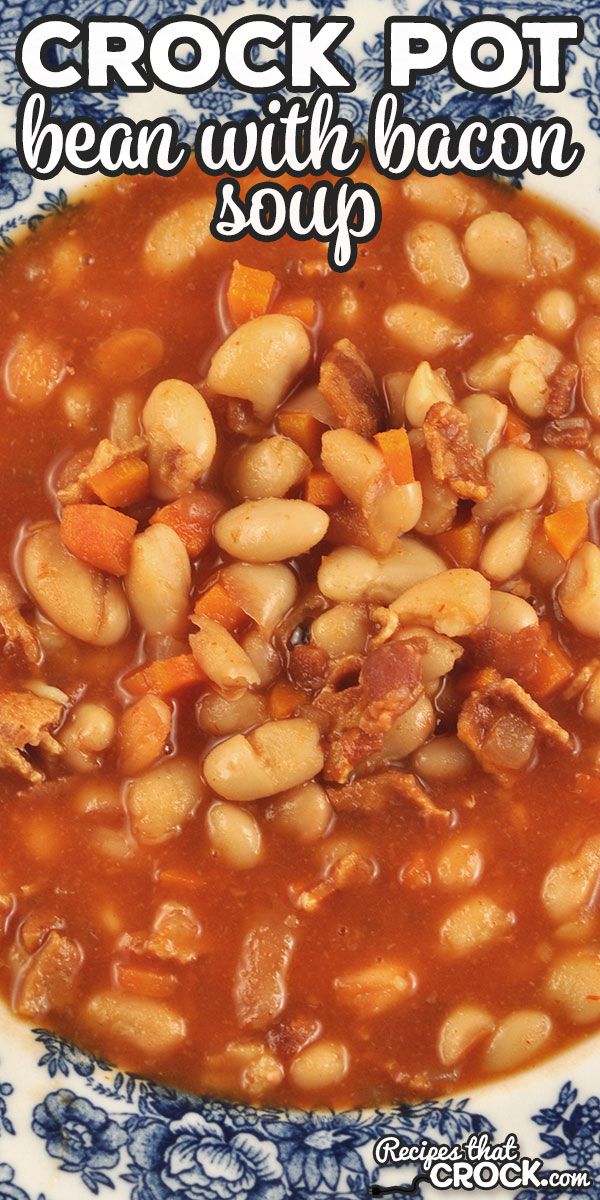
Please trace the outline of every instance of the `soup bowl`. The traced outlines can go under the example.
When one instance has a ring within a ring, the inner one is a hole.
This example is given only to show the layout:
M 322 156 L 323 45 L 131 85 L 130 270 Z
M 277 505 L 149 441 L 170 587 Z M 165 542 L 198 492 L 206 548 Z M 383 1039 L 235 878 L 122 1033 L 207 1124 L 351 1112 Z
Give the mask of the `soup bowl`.
M 442 1099 L 345 1112 L 274 1110 L 191 1096 L 122 1072 L 43 1028 L 28 1028 L 4 1008 L 0 1009 L 0 1200 L 81 1200 L 91 1194 L 111 1194 L 119 1200 L 306 1200 L 310 1197 L 366 1198 L 371 1187 L 409 1186 L 419 1169 L 414 1164 L 388 1165 L 373 1151 L 378 1140 L 390 1136 L 415 1145 L 423 1138 L 448 1147 L 485 1134 L 499 1142 L 514 1133 L 522 1154 L 543 1161 L 544 1172 L 600 1168 L 600 1098 L 597 1094 L 600 1038 L 592 1035 L 564 1053 L 506 1079 Z M 476 114 L 537 120 L 557 114 L 569 120 L 586 153 L 577 171 L 565 178 L 527 176 L 513 180 L 515 186 L 531 188 L 587 221 L 595 221 L 600 180 L 600 123 L 598 93 L 600 82 L 600 25 L 596 0 L 585 0 L 578 9 L 585 22 L 585 37 L 577 51 L 569 52 L 566 88 L 562 94 L 536 94 L 529 74 L 517 88 L 495 97 L 462 91 L 447 73 L 426 76 L 406 98 L 406 114 L 419 121 L 443 114 L 458 122 Z M 36 182 L 21 170 L 14 147 L 14 113 L 25 87 L 16 70 L 13 53 L 22 24 L 62 7 L 39 0 L 4 6 L 0 36 L 0 244 L 7 253 L 16 240 L 50 214 L 62 210 L 98 181 L 62 174 L 50 183 Z M 385 1 L 367 6 L 362 0 L 303 0 L 302 11 L 314 16 L 349 14 L 356 21 L 345 52 L 345 65 L 356 74 L 357 89 L 342 98 L 342 113 L 363 132 L 373 94 L 383 84 L 382 25 L 386 15 L 422 14 L 449 23 L 481 14 L 480 0 Z M 141 97 L 71 92 L 55 99 L 55 111 L 64 116 L 171 115 L 177 118 L 184 138 L 201 118 L 249 112 L 262 101 L 221 82 L 189 98 L 163 92 Z M 159 0 L 98 0 L 93 13 L 106 16 L 127 13 L 148 25 L 188 6 Z M 240 0 L 207 0 L 198 11 L 223 27 L 241 14 Z M 529 0 L 511 4 L 486 3 L 486 14 L 531 15 Z M 288 0 L 258 0 L 255 12 L 288 16 Z M 81 19 L 90 14 L 88 0 L 71 0 L 69 15 Z M 546 0 L 544 14 L 563 15 L 563 0 Z M 518 1200 L 533 1200 L 536 1190 L 525 1182 L 517 1190 Z M 587 1195 L 600 1198 L 600 1175 Z

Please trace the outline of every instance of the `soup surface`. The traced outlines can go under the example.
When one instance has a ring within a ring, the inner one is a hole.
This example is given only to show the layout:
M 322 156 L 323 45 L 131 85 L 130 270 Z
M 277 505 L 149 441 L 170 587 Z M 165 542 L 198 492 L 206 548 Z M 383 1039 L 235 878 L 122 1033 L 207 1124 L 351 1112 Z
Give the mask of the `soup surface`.
M 600 247 L 594 234 L 527 195 L 473 181 L 412 179 L 383 187 L 384 227 L 347 276 L 332 274 L 319 247 L 285 242 L 227 247 L 209 239 L 213 184 L 190 170 L 176 180 L 127 180 L 112 184 L 39 228 L 2 261 L 0 299 L 2 377 L 0 577 L 0 985 L 8 1005 L 30 1023 L 49 1027 L 121 1065 L 183 1087 L 260 1102 L 347 1106 L 449 1092 L 518 1068 L 600 1025 L 600 943 L 596 898 L 600 869 L 600 563 L 597 520 L 600 471 Z

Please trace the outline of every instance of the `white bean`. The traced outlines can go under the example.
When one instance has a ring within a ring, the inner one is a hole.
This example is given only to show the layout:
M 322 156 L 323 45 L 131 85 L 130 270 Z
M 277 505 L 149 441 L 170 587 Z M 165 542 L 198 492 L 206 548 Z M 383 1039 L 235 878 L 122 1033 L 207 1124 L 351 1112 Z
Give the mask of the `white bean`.
M 292 1059 L 289 1069 L 290 1079 L 295 1086 L 304 1091 L 313 1091 L 335 1086 L 344 1078 L 349 1068 L 349 1056 L 346 1047 L 339 1042 L 322 1039 L 304 1049 Z
M 591 542 L 585 542 L 576 552 L 570 560 L 563 580 L 559 586 L 557 595 L 562 613 L 578 632 L 588 637 L 595 638 L 600 637 L 600 548 Z
M 256 818 L 247 810 L 236 805 L 218 801 L 209 808 L 207 815 L 207 829 L 210 843 L 218 855 L 227 865 L 239 870 L 251 869 L 260 862 L 263 850 L 261 830 Z
M 436 717 L 432 702 L 425 696 L 421 696 L 404 714 L 396 719 L 384 735 L 381 749 L 375 757 L 376 761 L 399 761 L 411 754 L 426 742 L 435 730 Z
M 520 1066 L 536 1055 L 550 1038 L 553 1028 L 551 1018 L 540 1010 L 524 1009 L 514 1012 L 502 1020 L 485 1052 L 483 1064 L 486 1069 L 495 1072 L 506 1072 Z
M 482 572 L 494 582 L 502 583 L 515 578 L 522 572 L 530 550 L 534 531 L 539 518 L 535 514 L 525 510 L 514 514 L 504 519 L 488 536 L 481 551 L 479 564 Z
M 437 357 L 447 351 L 461 346 L 470 336 L 468 331 L 440 313 L 420 304 L 405 302 L 397 302 L 386 310 L 384 314 L 385 326 L 400 344 L 414 355 L 425 358 Z
M 479 448 L 485 457 L 500 443 L 503 434 L 508 414 L 508 407 L 492 396 L 484 392 L 480 392 L 468 396 L 458 403 L 458 408 L 469 418 L 469 430 L 471 439 Z
M 132 610 L 141 628 L 148 634 L 165 634 L 179 637 L 185 632 L 190 604 L 191 572 L 189 556 L 183 543 L 176 532 L 166 524 L 156 524 L 148 528 L 134 538 L 129 569 L 125 579 L 125 587 Z
M 284 793 L 275 800 L 270 807 L 267 814 L 277 830 L 301 843 L 310 843 L 318 840 L 328 832 L 333 820 L 333 811 L 324 788 L 316 782 L 310 782 Z
M 454 399 L 452 392 L 443 372 L 433 370 L 428 362 L 424 361 L 416 368 L 407 385 L 404 402 L 404 409 L 407 422 L 415 428 L 420 428 L 423 424 L 428 411 L 435 404 L 440 402 L 453 403 Z
M 596 423 L 600 423 L 600 316 L 593 315 L 586 318 L 578 328 L 576 339 L 577 356 L 581 369 L 581 392 L 584 404 L 591 417 Z
M 119 582 L 115 578 L 103 575 L 69 554 L 62 542 L 58 524 L 50 523 L 34 530 L 25 542 L 22 554 L 23 575 L 28 592 L 46 617 L 65 633 L 82 641 L 98 646 L 110 646 L 122 640 L 129 628 L 129 615 L 126 600 Z
M 323 769 L 324 756 L 320 746 L 319 729 L 315 723 L 302 717 L 268 722 L 256 729 L 246 737 L 240 734 L 235 735 L 213 748 L 205 758 L 203 766 L 205 779 L 213 791 L 230 801 L 247 802 L 271 796 L 310 780 Z
M 445 225 L 432 220 L 425 220 L 408 230 L 405 240 L 406 251 L 410 267 L 418 280 L 427 290 L 446 302 L 456 301 L 463 295 L 470 282 L 469 272 L 463 258 L 459 242 L 454 232 Z
M 571 293 L 563 289 L 555 288 L 542 293 L 538 298 L 534 311 L 537 322 L 550 337 L 560 339 L 566 336 L 577 320 L 577 305 L 575 299 Z
M 443 1066 L 454 1067 L 477 1042 L 494 1030 L 494 1018 L 487 1009 L 474 1005 L 465 1004 L 457 1007 L 449 1013 L 441 1027 L 438 1038 L 438 1054 Z
M 336 658 L 351 654 L 364 655 L 370 626 L 366 611 L 363 606 L 348 604 L 338 604 L 316 617 L 311 624 L 311 641 L 326 651 L 331 658 Z
M 591 899 L 600 880 L 600 836 L 596 835 L 587 839 L 577 854 L 571 858 L 554 864 L 548 871 L 542 884 L 541 898 L 546 911 L 552 920 L 559 923 L 573 920 Z
M 536 216 L 529 220 L 527 225 L 530 241 L 530 245 L 533 263 L 536 273 L 542 276 L 554 276 L 570 267 L 575 260 L 575 247 L 572 239 L 560 231 L 544 218 Z
M 116 732 L 116 723 L 114 715 L 107 706 L 96 702 L 83 701 L 76 705 L 60 732 L 58 739 L 63 747 L 63 760 L 71 769 L 81 772 L 93 771 L 101 765 L 101 755 L 113 742 Z
M 356 602 L 362 600 L 388 604 L 414 584 L 443 573 L 446 569 L 445 561 L 428 546 L 414 538 L 405 535 L 400 541 L 398 550 L 382 559 L 377 558 L 362 548 L 345 546 L 339 547 L 323 558 L 317 577 L 319 587 L 324 596 L 336 602 Z
M 150 1058 L 171 1054 L 185 1041 L 187 1034 L 186 1022 L 178 1012 L 163 1002 L 156 1000 L 114 991 L 104 991 L 92 995 L 85 1004 L 82 1016 L 87 1027 L 133 1047 L 145 1056 Z
M 576 1024 L 589 1024 L 600 1019 L 600 950 L 591 947 L 567 952 L 552 965 L 545 983 L 545 993 L 548 1000 L 558 1005 L 569 1020 Z
M 252 563 L 274 563 L 306 553 L 324 537 L 329 523 L 328 515 L 313 504 L 301 500 L 265 499 L 256 501 L 248 501 L 228 511 L 217 520 L 214 531 L 215 540 L 220 548 L 233 557 Z
M 310 360 L 311 348 L 309 337 L 302 323 L 293 317 L 279 314 L 270 314 L 248 321 L 231 334 L 213 356 L 207 378 L 208 386 L 219 394 L 249 401 L 259 420 L 268 422 Z
M 518 281 L 526 279 L 531 272 L 531 265 L 527 233 L 521 224 L 506 212 L 495 211 L 477 217 L 467 228 L 464 238 L 464 248 L 469 264 L 480 273 L 490 277 Z
M 248 655 L 232 635 L 220 622 L 204 617 L 194 617 L 194 624 L 198 627 L 198 632 L 190 636 L 189 641 L 193 655 L 208 678 L 220 688 L 246 688 L 259 685 L 262 680 Z
M 211 238 L 210 228 L 213 212 L 213 202 L 208 198 L 193 198 L 182 203 L 156 219 L 149 230 L 144 245 L 144 264 L 150 275 L 166 277 L 174 276 L 190 266 L 198 254 L 220 244 Z
M 492 589 L 490 598 L 491 602 L 489 615 L 487 624 L 489 628 L 505 634 L 515 634 L 526 628 L 538 625 L 538 617 L 533 607 L 523 598 L 509 592 L 497 591 Z
M 573 449 L 557 448 L 545 448 L 543 453 L 551 472 L 550 485 L 550 494 L 555 508 L 563 508 L 580 501 L 588 504 L 597 498 L 600 488 L 600 473 L 596 465 L 583 453 Z
M 467 636 L 487 620 L 490 609 L 490 583 L 479 573 L 469 569 L 457 568 L 447 570 L 439 577 L 434 577 L 415 584 L 390 605 L 391 610 L 396 613 L 401 623 L 418 622 L 450 637 Z
M 216 431 L 212 415 L 205 400 L 191 384 L 177 379 L 168 379 L 158 384 L 151 393 L 142 410 L 142 424 L 148 439 L 148 458 L 152 492 L 159 500 L 172 500 L 191 490 L 194 483 L 210 466 L 216 450 Z
M 383 960 L 338 976 L 334 981 L 335 998 L 346 1007 L 352 1010 L 360 1020 L 368 1020 L 392 1009 L 413 993 L 416 987 L 416 979 L 414 973 L 403 963 Z
M 183 824 L 190 820 L 199 804 L 203 793 L 202 783 L 196 763 L 177 757 L 141 774 L 131 781 L 127 791 L 126 802 L 135 839 L 142 844 L 152 845 L 161 843 L 171 839 L 179 833 Z
M 269 637 L 280 621 L 296 601 L 298 594 L 298 585 L 295 574 L 288 566 L 281 564 L 234 563 L 224 568 L 221 573 L 221 581 L 247 615 L 256 623 L 266 637 Z
M 479 881 L 484 867 L 484 857 L 479 847 L 473 840 L 469 840 L 465 837 L 455 837 L 447 844 L 437 860 L 437 874 L 442 885 L 451 890 L 458 890 L 470 887 Z
M 470 772 L 474 764 L 473 758 L 468 750 L 460 740 L 454 735 L 440 735 L 433 738 L 423 746 L 417 750 L 413 758 L 413 766 L 416 773 L 428 780 L 448 781 L 461 778 Z
M 234 495 L 242 499 L 256 500 L 271 497 L 282 498 L 306 476 L 311 466 L 311 461 L 297 443 L 285 437 L 276 435 L 248 445 L 231 461 L 227 475 L 227 482 Z
M 544 457 L 537 452 L 518 445 L 499 446 L 491 453 L 487 461 L 487 475 L 492 487 L 489 497 L 474 506 L 473 513 L 480 520 L 485 523 L 494 521 L 508 514 L 536 507 L 544 497 L 548 487 L 550 472 Z
M 466 900 L 447 917 L 440 928 L 440 938 L 442 947 L 456 955 L 466 955 L 485 946 L 507 933 L 515 923 L 515 914 L 502 908 L 494 901 L 486 895 L 477 895 Z

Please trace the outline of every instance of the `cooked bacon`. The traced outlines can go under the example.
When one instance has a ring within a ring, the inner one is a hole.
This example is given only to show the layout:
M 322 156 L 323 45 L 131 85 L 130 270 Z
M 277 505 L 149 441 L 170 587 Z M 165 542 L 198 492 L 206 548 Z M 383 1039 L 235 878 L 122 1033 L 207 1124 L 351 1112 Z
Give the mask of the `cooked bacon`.
M 302 1049 L 318 1035 L 320 1026 L 316 1017 L 304 1016 L 297 1016 L 283 1021 L 277 1024 L 267 1033 L 266 1040 L 267 1046 L 278 1055 L 284 1058 L 291 1058 Z
M 63 706 L 54 700 L 39 697 L 30 692 L 0 691 L 0 768 L 14 771 L 34 784 L 44 779 L 41 771 L 33 767 L 23 753 L 27 747 L 39 747 L 51 754 L 56 755 L 62 753 L 62 747 L 47 731 L 57 724 L 62 714 Z
M 67 936 L 54 930 L 50 932 L 40 948 L 21 972 L 16 991 L 14 1006 L 17 1014 L 30 1018 L 36 1018 L 61 1009 L 68 1005 L 73 999 L 76 976 L 82 961 L 82 956 L 79 946 Z
M 549 393 L 546 405 L 546 410 L 549 416 L 555 418 L 563 418 L 568 414 L 573 405 L 575 388 L 577 383 L 579 369 L 576 363 L 566 361 L 559 364 L 551 378 L 549 386 Z
M 149 934 L 126 934 L 122 940 L 122 946 L 138 954 L 151 956 L 166 961 L 175 961 L 184 965 L 197 961 L 202 951 L 202 928 L 195 915 L 189 907 L 175 901 L 167 901 L 159 909 L 154 920 L 152 930 Z
M 430 456 L 433 477 L 441 483 L 446 483 L 459 498 L 483 501 L 490 493 L 490 485 L 486 478 L 484 457 L 480 449 L 470 438 L 470 427 L 468 418 L 460 409 L 444 401 L 439 401 L 428 410 L 423 426 L 423 436 Z
M 326 789 L 332 807 L 338 812 L 359 811 L 372 813 L 381 811 L 397 800 L 407 800 L 414 805 L 424 817 L 440 819 L 449 824 L 452 815 L 449 810 L 438 807 L 413 774 L 397 770 L 389 769 L 343 785 L 339 787 L 330 787 Z
M 486 772 L 493 775 L 505 786 L 512 784 L 516 777 L 516 772 L 528 767 L 538 736 L 563 748 L 571 748 L 571 736 L 512 678 L 502 678 L 496 670 L 490 668 L 481 672 L 477 685 L 463 706 L 458 719 L 457 732 L 460 739 L 472 752 Z
M 312 888 L 300 892 L 296 901 L 297 907 L 307 912 L 312 912 L 319 908 L 322 902 L 335 892 L 370 882 L 374 874 L 374 866 L 371 860 L 354 851 L 350 851 L 337 860 L 332 867 L 328 876 Z
M 356 766 L 381 747 L 384 735 L 396 719 L 409 709 L 422 692 L 421 661 L 415 648 L 402 642 L 389 642 L 367 654 L 364 660 L 359 684 L 341 691 L 325 688 L 306 710 L 321 726 L 325 739 L 325 759 L 324 776 L 327 780 L 344 783 Z
M 349 339 L 340 339 L 325 355 L 321 364 L 319 383 L 319 390 L 330 405 L 341 425 L 366 437 L 371 437 L 377 431 L 381 408 L 374 376 L 362 355 Z
M 537 656 L 544 640 L 538 623 L 524 628 L 515 633 L 508 633 L 487 627 L 477 630 L 470 636 L 468 653 L 471 660 L 477 666 L 494 668 L 503 676 L 510 676 L 522 685 L 526 685 L 535 671 Z
M 296 684 L 304 690 L 317 691 L 323 687 L 326 681 L 328 665 L 328 657 L 325 651 L 316 645 L 306 644 L 300 644 L 291 649 L 289 657 L 289 674 Z
M 58 489 L 57 496 L 61 504 L 66 505 L 90 500 L 95 498 L 92 490 L 89 486 L 89 480 L 94 476 L 114 465 L 115 463 L 129 459 L 143 457 L 146 449 L 146 439 L 136 436 L 128 443 L 121 445 L 112 442 L 108 439 L 102 439 L 95 448 L 90 458 L 78 472 L 74 479 L 69 479 Z
M 592 658 L 583 666 L 580 669 L 564 689 L 562 694 L 566 700 L 574 699 L 582 694 L 587 687 L 593 677 L 600 669 L 600 658 Z
M 20 612 L 21 607 L 27 602 L 27 598 L 13 577 L 7 573 L 0 573 L 0 627 L 6 639 L 6 645 L 19 651 L 26 663 L 32 666 L 38 666 L 41 660 L 41 649 L 38 639 L 28 623 Z
M 589 445 L 591 434 L 591 424 L 585 417 L 572 416 L 550 421 L 544 426 L 543 439 L 546 444 L 557 447 L 583 449 Z

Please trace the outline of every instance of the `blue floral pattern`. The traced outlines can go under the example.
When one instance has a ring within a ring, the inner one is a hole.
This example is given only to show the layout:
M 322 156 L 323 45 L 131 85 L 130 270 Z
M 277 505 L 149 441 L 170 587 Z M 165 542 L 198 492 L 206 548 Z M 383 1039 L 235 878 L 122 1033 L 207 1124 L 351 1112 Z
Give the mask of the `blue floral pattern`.
M 118 1200 L 338 1200 L 367 1200 L 369 1185 L 380 1178 L 371 1153 L 375 1139 L 392 1132 L 411 1144 L 423 1138 L 450 1145 L 482 1132 L 505 1137 L 513 1120 L 500 1103 L 454 1098 L 378 1111 L 281 1113 L 187 1096 L 118 1071 L 46 1030 L 32 1030 L 27 1051 L 0 1083 L 0 1200 L 59 1200 L 65 1176 L 78 1183 L 77 1198 L 113 1191 Z M 0 139 L 0 247 L 10 247 L 21 226 L 32 228 L 46 215 L 69 205 L 68 191 L 58 182 L 50 191 L 21 172 L 14 147 L 14 116 L 25 87 L 13 59 L 19 33 L 27 22 L 45 14 L 66 14 L 80 20 L 91 14 L 129 15 L 146 24 L 186 11 L 223 23 L 248 11 L 248 0 L 3 0 L 0 28 L 0 113 L 4 117 Z M 256 9 L 273 13 L 303 12 L 320 17 L 349 11 L 357 25 L 339 57 L 357 79 L 356 91 L 341 96 L 341 114 L 364 133 L 372 96 L 383 84 L 383 19 L 391 13 L 416 13 L 448 24 L 486 12 L 531 14 L 530 0 L 434 0 L 268 0 L 255 0 Z M 518 1136 L 529 1138 L 530 1150 L 559 1167 L 586 1168 L 595 1176 L 588 1200 L 600 1200 L 600 1098 L 579 1081 L 593 1076 L 582 1074 L 552 1091 L 557 1099 L 533 1112 L 539 1098 L 520 1114 Z M 490 117 L 518 116 L 535 121 L 551 116 L 558 104 L 556 96 L 535 94 L 527 84 L 498 97 L 461 92 L 447 71 L 424 77 L 405 98 L 405 113 L 417 122 L 438 115 L 461 120 L 478 113 Z M 569 52 L 567 86 L 571 108 L 579 116 L 578 135 L 591 141 L 600 134 L 600 9 L 598 0 L 579 0 L 577 11 L 585 23 L 585 38 L 576 52 Z M 220 81 L 207 90 L 187 97 L 168 97 L 167 113 L 178 120 L 182 138 L 191 141 L 198 121 L 211 117 L 241 117 L 260 108 L 262 95 L 249 96 Z M 60 117 L 86 116 L 102 120 L 120 111 L 135 116 L 133 100 L 115 91 L 90 95 L 78 90 L 54 98 L 53 111 Z M 564 15 L 566 0 L 544 0 L 545 15 Z M 24 1089 L 33 1076 L 36 1094 L 29 1104 Z M 516 1200 L 540 1200 L 533 1192 L 522 1191 Z M 568 1200 L 555 1191 L 553 1200 Z

